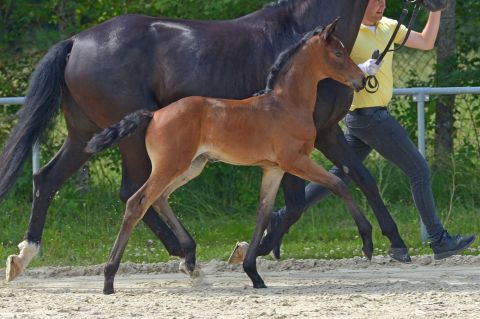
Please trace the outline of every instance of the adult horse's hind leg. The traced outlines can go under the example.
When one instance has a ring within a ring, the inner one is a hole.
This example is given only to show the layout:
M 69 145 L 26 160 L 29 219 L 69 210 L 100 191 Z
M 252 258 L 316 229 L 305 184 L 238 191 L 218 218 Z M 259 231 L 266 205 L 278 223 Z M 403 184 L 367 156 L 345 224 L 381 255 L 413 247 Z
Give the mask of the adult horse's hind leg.
M 32 258 L 36 255 L 42 236 L 47 212 L 49 205 L 55 194 L 62 184 L 86 162 L 90 156 L 83 151 L 84 147 L 83 143 L 68 136 L 60 150 L 50 162 L 34 175 L 34 193 L 32 209 L 29 225 L 23 242 L 19 244 L 20 251 L 19 255 L 12 255 L 7 258 L 6 280 L 10 281 L 16 278 L 28 265 Z
M 258 255 L 258 247 L 263 234 L 269 222 L 275 198 L 284 172 L 279 167 L 263 167 L 263 173 L 259 204 L 257 211 L 257 217 L 255 230 L 254 230 L 250 246 L 248 248 L 243 264 L 243 268 L 252 281 L 254 288 L 266 288 L 264 281 L 258 273 L 256 266 L 256 258 Z

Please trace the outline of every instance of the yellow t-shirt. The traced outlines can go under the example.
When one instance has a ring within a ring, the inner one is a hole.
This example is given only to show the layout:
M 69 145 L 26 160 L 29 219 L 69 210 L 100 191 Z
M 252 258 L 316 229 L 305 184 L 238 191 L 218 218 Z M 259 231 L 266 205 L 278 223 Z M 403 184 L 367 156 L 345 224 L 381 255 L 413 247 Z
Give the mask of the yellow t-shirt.
M 384 17 L 376 24 L 376 32 L 374 32 L 367 26 L 362 24 L 350 56 L 355 63 L 360 64 L 371 58 L 374 50 L 378 49 L 382 53 L 396 28 L 398 21 Z M 393 75 L 392 70 L 393 52 L 388 52 L 383 60 L 383 63 L 376 75 L 376 77 L 379 82 L 379 88 L 377 92 L 373 93 L 368 93 L 365 89 L 359 92 L 355 92 L 353 101 L 350 109 L 351 111 L 358 108 L 362 108 L 378 106 L 387 106 L 392 97 L 393 89 Z M 402 42 L 407 32 L 407 28 L 402 24 L 393 42 L 397 44 Z

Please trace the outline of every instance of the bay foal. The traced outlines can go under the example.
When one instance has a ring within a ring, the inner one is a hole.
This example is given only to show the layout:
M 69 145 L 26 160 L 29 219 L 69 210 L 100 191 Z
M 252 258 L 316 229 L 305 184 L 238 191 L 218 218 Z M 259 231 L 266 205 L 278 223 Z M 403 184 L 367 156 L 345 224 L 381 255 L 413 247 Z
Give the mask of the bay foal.
M 318 28 L 308 33 L 296 44 L 281 54 L 270 72 L 265 94 L 241 100 L 231 100 L 196 96 L 184 98 L 153 113 L 144 109 L 131 114 L 115 125 L 94 136 L 87 146 L 87 153 L 97 152 L 117 142 L 148 122 L 145 141 L 152 168 L 150 176 L 145 183 L 127 202 L 124 220 L 109 259 L 105 267 L 104 294 L 114 293 L 113 281 L 131 232 L 151 205 L 161 214 L 179 238 L 182 249 L 186 252 L 194 252 L 185 256 L 185 267 L 191 275 L 195 268 L 195 242 L 177 219 L 168 202 L 169 195 L 176 189 L 200 174 L 207 162 L 213 160 L 239 165 L 254 165 L 262 167 L 263 172 L 256 227 L 242 267 L 252 281 L 255 288 L 266 287 L 256 268 L 257 249 L 269 219 L 280 182 L 285 172 L 324 185 L 343 200 L 353 216 L 362 239 L 364 253 L 373 251 L 370 224 L 355 204 L 344 183 L 311 160 L 309 156 L 314 147 L 316 133 L 313 117 L 318 81 L 330 77 L 356 90 L 363 88 L 364 75 L 352 61 L 342 43 L 333 34 L 337 20 L 324 28 Z

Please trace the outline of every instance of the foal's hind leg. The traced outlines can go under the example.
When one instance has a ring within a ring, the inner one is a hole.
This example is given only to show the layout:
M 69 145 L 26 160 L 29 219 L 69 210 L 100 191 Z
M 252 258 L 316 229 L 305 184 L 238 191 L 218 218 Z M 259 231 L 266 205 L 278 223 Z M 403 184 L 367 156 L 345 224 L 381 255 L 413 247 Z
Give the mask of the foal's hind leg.
M 65 141 L 62 147 L 52 160 L 37 173 L 33 176 L 34 184 L 34 193 L 31 216 L 28 228 L 23 242 L 19 244 L 20 251 L 19 255 L 12 255 L 7 258 L 6 280 L 10 281 L 16 278 L 28 265 L 32 259 L 37 254 L 45 223 L 46 216 L 49 205 L 55 194 L 62 184 L 85 163 L 90 156 L 83 151 L 85 145 L 77 140 L 73 139 L 69 136 Z
M 104 274 L 105 277 L 103 293 L 110 294 L 114 292 L 113 284 L 115 275 L 118 269 L 124 251 L 131 233 L 138 222 L 144 215 L 149 207 L 162 196 L 166 199 L 165 195 L 167 191 L 172 191 L 171 186 L 180 184 L 175 182 L 179 176 L 185 176 L 191 162 L 186 157 L 179 159 L 173 154 L 159 150 L 157 154 L 161 154 L 162 157 L 156 159 L 151 175 L 145 183 L 127 202 L 124 218 L 108 262 L 105 267 Z M 173 223 L 170 225 L 176 230 L 184 227 L 180 225 Z M 165 207 L 162 201 L 159 206 L 162 211 Z M 172 169 L 172 162 L 177 163 Z M 180 237 L 184 244 L 184 237 Z M 183 160 L 181 164 L 179 160 Z M 193 248 L 193 255 L 195 253 Z
M 110 294 L 114 292 L 113 284 L 115 275 L 119 267 L 120 262 L 131 233 L 142 217 L 143 217 L 147 210 L 160 195 L 171 181 L 175 178 L 174 174 L 167 174 L 164 176 L 157 176 L 152 173 L 152 174 L 143 186 L 127 201 L 126 208 L 122 224 L 108 261 L 104 269 L 104 276 L 105 276 L 103 293 Z
M 367 258 L 371 259 L 373 250 L 372 229 L 371 225 L 356 205 L 345 183 L 341 179 L 325 170 L 314 162 L 307 156 L 302 156 L 291 165 L 288 170 L 290 173 L 300 177 L 317 183 L 329 189 L 343 200 L 352 215 L 358 228 L 363 244 L 362 250 Z
M 172 227 L 180 243 L 184 259 L 180 264 L 180 270 L 185 273 L 193 277 L 200 275 L 200 270 L 196 269 L 196 244 L 188 232 L 177 218 L 173 211 L 169 205 L 168 200 L 170 194 L 196 177 L 200 174 L 208 161 L 208 159 L 202 155 L 193 160 L 189 169 L 181 175 L 176 178 L 174 182 L 169 185 L 162 195 L 153 205 L 156 211 L 166 219 L 168 224 Z
M 264 281 L 258 273 L 256 266 L 256 258 L 258 255 L 258 247 L 263 234 L 269 222 L 275 198 L 284 172 L 279 167 L 264 167 L 263 170 L 262 183 L 259 204 L 257 211 L 257 216 L 256 225 L 250 245 L 248 248 L 243 264 L 244 271 L 245 271 L 252 281 L 254 288 L 266 288 Z
M 147 179 L 151 171 L 151 164 L 145 148 L 144 133 L 136 134 L 121 142 L 119 146 L 122 159 L 122 182 L 120 194 L 121 199 L 125 202 L 132 196 Z M 151 206 L 143 217 L 143 221 L 162 242 L 170 255 L 185 258 L 177 237 L 159 216 Z

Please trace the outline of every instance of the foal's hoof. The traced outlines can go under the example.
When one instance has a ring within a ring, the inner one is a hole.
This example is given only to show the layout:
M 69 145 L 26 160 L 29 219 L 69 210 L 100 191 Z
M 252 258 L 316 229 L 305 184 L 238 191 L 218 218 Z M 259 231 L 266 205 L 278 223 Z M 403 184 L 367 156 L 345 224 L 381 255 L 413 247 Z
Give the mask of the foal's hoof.
M 197 265 L 188 267 L 186 262 L 182 259 L 180 262 L 179 266 L 179 270 L 183 273 L 189 276 L 194 279 L 196 278 L 200 278 L 204 276 L 203 272 L 199 266 Z
M 245 258 L 249 245 L 247 242 L 237 242 L 237 243 L 235 247 L 228 260 L 228 264 L 239 264 L 243 262 Z
M 23 272 L 21 260 L 18 256 L 14 255 L 10 255 L 7 259 L 6 266 L 6 276 L 5 278 L 7 282 L 14 280 L 17 277 Z
M 408 263 L 411 262 L 411 258 L 409 255 L 407 248 L 396 248 L 390 247 L 388 251 L 388 255 L 393 259 L 400 262 L 404 263 Z

